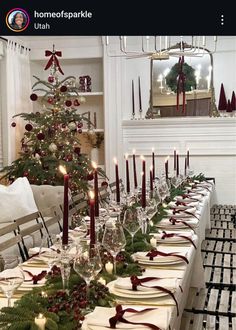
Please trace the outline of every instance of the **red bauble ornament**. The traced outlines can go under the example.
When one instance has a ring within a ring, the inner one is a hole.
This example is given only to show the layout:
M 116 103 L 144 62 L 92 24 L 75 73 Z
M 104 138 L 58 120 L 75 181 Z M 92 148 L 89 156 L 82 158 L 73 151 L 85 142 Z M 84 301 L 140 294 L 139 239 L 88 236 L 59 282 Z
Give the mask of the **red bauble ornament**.
M 23 176 L 28 177 L 29 176 L 29 172 L 28 171 L 24 171 L 23 174 Z
M 78 156 L 80 154 L 81 148 L 79 147 L 75 147 L 74 150 L 74 154 L 75 152 Z
M 66 157 L 66 161 L 72 161 L 73 160 L 73 156 L 71 154 L 67 156 Z
M 35 114 L 39 117 L 40 116 L 40 112 L 36 112 Z
M 25 125 L 25 129 L 30 132 L 33 128 L 33 126 L 29 123 Z
M 12 122 L 11 125 L 12 127 L 16 127 L 16 123 L 14 122 Z
M 71 100 L 67 100 L 65 103 L 66 106 L 69 107 L 73 104 L 72 103 Z
M 67 126 L 64 122 L 61 126 L 62 128 L 66 128 Z
M 81 134 L 82 133 L 82 129 L 78 129 L 78 133 Z
M 108 187 L 108 183 L 105 181 L 104 180 L 101 184 L 102 187 Z
M 49 76 L 48 78 L 48 82 L 51 83 L 55 82 L 54 81 L 54 76 Z
M 37 94 L 34 93 L 30 95 L 30 99 L 33 101 L 36 101 L 38 98 Z
M 45 136 L 44 133 L 41 132 L 37 134 L 37 139 L 40 140 L 44 140 Z
M 76 98 L 74 101 L 74 106 L 80 106 L 80 104 L 78 100 Z
M 51 104 L 53 101 L 53 99 L 52 98 L 48 98 L 47 102 Z
M 89 181 L 93 180 L 94 177 L 92 172 L 87 175 L 87 180 Z
M 60 87 L 60 91 L 64 93 L 65 92 L 67 91 L 67 87 L 64 85 Z
M 78 123 L 77 127 L 80 128 L 84 127 L 83 126 L 83 123 Z

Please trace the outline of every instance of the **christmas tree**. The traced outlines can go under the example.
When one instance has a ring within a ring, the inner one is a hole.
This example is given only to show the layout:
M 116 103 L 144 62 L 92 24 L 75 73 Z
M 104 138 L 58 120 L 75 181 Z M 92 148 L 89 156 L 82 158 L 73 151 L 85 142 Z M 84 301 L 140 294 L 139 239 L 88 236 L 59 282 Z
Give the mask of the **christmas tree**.
M 26 120 L 24 136 L 21 141 L 21 148 L 20 157 L 9 166 L 5 167 L 2 171 L 6 172 L 5 176 L 11 181 L 18 177 L 24 176 L 28 178 L 29 182 L 33 184 L 38 184 L 63 185 L 63 177 L 58 169 L 59 165 L 63 165 L 69 174 L 70 178 L 70 189 L 75 192 L 88 190 L 88 180 L 93 179 L 91 163 L 87 156 L 81 153 L 80 142 L 80 135 L 82 132 L 83 123 L 88 120 L 87 113 L 79 113 L 78 105 L 86 101 L 84 97 L 79 95 L 75 82 L 75 77 L 69 76 L 60 81 L 59 74 L 64 74 L 59 63 L 58 56 L 61 56 L 61 52 L 55 51 L 53 46 L 53 51 L 46 51 L 44 55 L 51 56 L 44 70 L 51 69 L 47 81 L 42 80 L 34 76 L 36 80 L 35 84 L 32 86 L 33 92 L 30 96 L 31 101 L 37 101 L 39 98 L 38 93 L 43 94 L 41 101 L 42 103 L 42 111 L 34 113 L 22 113 L 17 115 Z M 12 122 L 12 127 L 16 126 L 16 122 Z M 88 126 L 91 127 L 90 121 Z

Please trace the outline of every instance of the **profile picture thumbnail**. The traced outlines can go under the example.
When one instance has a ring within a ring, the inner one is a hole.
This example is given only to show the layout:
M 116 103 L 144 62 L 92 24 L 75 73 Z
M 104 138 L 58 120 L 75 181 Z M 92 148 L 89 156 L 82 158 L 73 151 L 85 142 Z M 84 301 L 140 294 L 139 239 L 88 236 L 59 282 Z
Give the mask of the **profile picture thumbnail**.
M 6 18 L 6 24 L 10 30 L 14 31 L 15 32 L 21 32 L 25 30 L 28 26 L 30 21 L 28 13 L 24 10 L 20 8 L 14 8 L 7 13 Z

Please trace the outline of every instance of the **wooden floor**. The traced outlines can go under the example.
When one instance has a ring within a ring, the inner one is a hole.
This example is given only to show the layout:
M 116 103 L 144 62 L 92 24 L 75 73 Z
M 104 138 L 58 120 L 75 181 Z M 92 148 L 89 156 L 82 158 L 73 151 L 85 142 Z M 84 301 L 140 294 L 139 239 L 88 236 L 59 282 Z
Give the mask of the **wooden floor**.
M 206 288 L 202 289 L 198 293 L 195 288 L 190 288 L 189 294 L 185 310 L 182 317 L 181 330 L 200 330 L 204 329 L 213 330 L 236 330 L 236 206 L 226 205 L 214 205 L 211 210 L 211 230 L 206 231 L 206 237 L 201 246 L 203 262 L 205 270 Z

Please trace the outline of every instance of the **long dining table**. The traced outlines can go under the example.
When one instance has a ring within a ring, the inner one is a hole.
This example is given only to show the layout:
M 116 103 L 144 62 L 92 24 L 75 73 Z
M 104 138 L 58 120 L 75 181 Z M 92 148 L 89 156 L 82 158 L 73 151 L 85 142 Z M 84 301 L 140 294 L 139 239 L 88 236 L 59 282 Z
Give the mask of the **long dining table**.
M 205 287 L 204 270 L 201 255 L 201 244 L 205 237 L 205 230 L 210 228 L 210 209 L 214 201 L 215 188 L 213 184 L 199 184 L 201 196 L 197 204 L 197 211 L 195 215 L 196 222 L 193 228 L 185 227 L 187 228 L 178 227 L 175 222 L 165 228 L 161 221 L 158 225 L 159 230 L 183 235 L 183 232 L 187 234 L 192 234 L 192 242 L 187 240 L 181 244 L 177 242 L 177 244 L 165 242 L 165 240 L 161 241 L 157 241 L 157 250 L 175 254 L 181 254 L 185 256 L 188 261 L 170 265 L 157 265 L 153 266 L 151 263 L 143 265 L 145 269 L 143 274 L 143 278 L 152 277 L 160 279 L 164 281 L 174 281 L 174 286 L 175 290 L 173 291 L 175 299 L 169 295 L 145 299 L 141 294 L 139 299 L 127 296 L 117 295 L 113 284 L 108 284 L 109 290 L 116 295 L 116 303 L 121 306 L 130 307 L 138 309 L 145 309 L 151 307 L 155 309 L 155 324 L 162 330 L 176 330 L 180 329 L 181 319 L 186 303 L 190 286 L 199 290 Z M 104 319 L 114 312 L 112 308 L 96 307 L 94 311 L 86 317 L 82 327 L 83 329 L 98 330 L 106 329 L 108 327 L 100 321 Z M 28 261 L 23 263 L 22 267 L 26 272 L 29 271 L 35 274 L 39 273 L 43 270 L 48 270 L 47 266 L 38 265 L 32 264 L 31 258 Z M 12 299 L 12 303 L 33 287 L 26 283 L 15 292 Z M 7 305 L 7 300 L 2 293 L 0 296 L 0 308 Z M 145 312 L 141 317 L 145 323 Z M 97 318 L 96 313 L 102 317 Z M 125 324 L 127 330 L 130 326 Z M 136 254 L 134 254 L 134 259 L 136 258 Z M 140 261 L 137 256 L 137 261 Z

